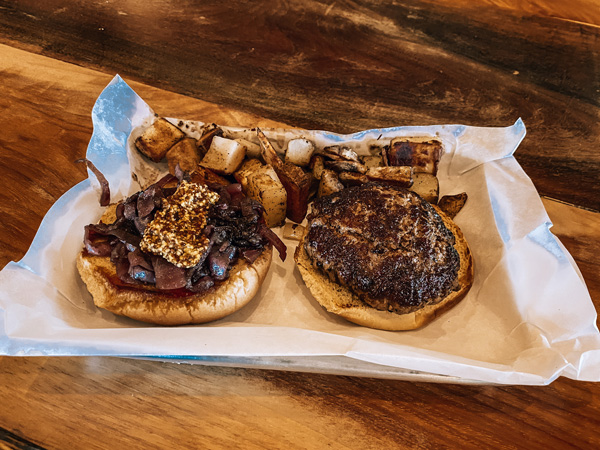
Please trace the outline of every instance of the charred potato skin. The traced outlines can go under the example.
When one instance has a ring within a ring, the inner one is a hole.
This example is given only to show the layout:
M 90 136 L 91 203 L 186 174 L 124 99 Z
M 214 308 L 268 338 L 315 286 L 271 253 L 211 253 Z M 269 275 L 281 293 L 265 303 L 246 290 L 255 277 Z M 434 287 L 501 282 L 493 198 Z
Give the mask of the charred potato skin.
M 157 118 L 135 141 L 135 146 L 141 153 L 150 159 L 155 162 L 160 162 L 166 155 L 169 149 L 186 136 L 184 132 L 164 118 Z
M 468 198 L 466 191 L 461 193 L 452 195 L 446 195 L 440 198 L 438 203 L 438 207 L 448 215 L 452 219 L 461 211 L 465 204 Z
M 408 138 L 396 138 L 391 140 L 390 145 L 384 148 L 382 153 L 384 164 L 388 166 L 410 166 L 414 167 L 415 172 L 422 172 L 436 175 L 439 161 L 441 157 L 443 148 L 442 143 L 438 140 L 434 139 L 422 141 L 412 140 Z
M 168 163 L 170 173 L 175 175 L 177 164 L 182 171 L 189 173 L 195 171 L 201 159 L 198 151 L 196 139 L 186 137 L 175 144 L 167 151 L 166 156 Z

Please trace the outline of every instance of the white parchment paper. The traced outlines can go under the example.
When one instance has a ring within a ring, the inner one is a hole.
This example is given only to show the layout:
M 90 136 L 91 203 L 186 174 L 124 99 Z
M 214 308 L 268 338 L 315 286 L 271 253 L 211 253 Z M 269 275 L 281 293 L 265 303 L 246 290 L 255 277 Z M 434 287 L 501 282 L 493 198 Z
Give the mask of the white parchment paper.
M 559 240 L 549 231 L 551 224 L 534 187 L 512 155 L 525 135 L 525 126 L 520 120 L 507 128 L 481 128 L 456 125 L 378 129 L 347 135 L 305 130 L 262 130 L 281 150 L 290 138 L 302 136 L 315 140 L 319 146 L 343 143 L 362 153 L 397 136 L 436 136 L 445 143 L 439 173 L 441 195 L 466 191 L 470 199 L 455 220 L 469 241 L 475 262 L 474 287 L 460 304 L 422 329 L 408 332 L 387 332 L 356 326 L 324 311 L 306 289 L 291 257 L 297 242 L 288 241 L 288 259 L 282 263 L 276 256 L 268 276 L 257 297 L 247 307 L 228 317 L 210 324 L 169 328 L 143 324 L 97 309 L 78 275 L 74 261 L 81 248 L 84 225 L 98 221 L 102 213 L 93 176 L 72 188 L 55 203 L 44 219 L 30 249 L 21 261 L 9 263 L 0 273 L 0 355 L 106 355 L 156 357 L 193 362 L 263 358 L 267 366 L 285 369 L 286 362 L 301 357 L 310 362 L 322 357 L 345 358 L 345 365 L 377 364 L 382 372 L 400 369 L 490 383 L 523 384 L 546 384 L 560 376 L 583 380 L 600 381 L 600 335 L 595 325 L 596 312 L 576 265 Z M 86 155 L 109 179 L 113 202 L 140 189 L 130 175 L 133 168 L 143 182 L 150 181 L 162 167 L 140 170 L 144 162 L 128 149 L 132 138 L 142 125 L 155 119 L 151 108 L 118 76 L 103 90 L 93 110 L 94 131 Z M 230 136 L 254 139 L 251 129 L 224 127 Z M 183 126 L 193 135 L 203 123 L 187 122 Z M 325 371 L 336 373 L 335 361 Z

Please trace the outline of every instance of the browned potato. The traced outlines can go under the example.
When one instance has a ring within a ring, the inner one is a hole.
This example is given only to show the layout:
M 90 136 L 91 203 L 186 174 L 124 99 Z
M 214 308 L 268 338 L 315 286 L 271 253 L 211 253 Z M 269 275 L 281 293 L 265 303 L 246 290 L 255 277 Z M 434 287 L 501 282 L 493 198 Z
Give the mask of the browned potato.
M 409 166 L 385 166 L 381 167 L 371 168 L 365 173 L 367 178 L 373 181 L 383 181 L 396 184 L 405 187 L 410 187 L 413 183 L 413 168 Z
M 261 130 L 257 127 L 257 134 L 262 150 L 263 159 L 274 168 L 287 193 L 287 217 L 294 222 L 300 223 L 306 215 L 308 208 L 308 200 L 311 183 L 311 181 L 307 174 L 299 167 L 289 163 L 284 163 L 277 154 L 272 145 Z
M 245 189 L 249 177 L 256 172 L 262 170 L 263 164 L 257 159 L 248 159 L 244 161 L 238 170 L 233 173 L 234 177 L 242 186 Z
M 182 171 L 189 173 L 193 172 L 197 167 L 200 161 L 195 139 L 187 137 L 173 145 L 167 152 L 166 156 L 168 163 L 170 173 L 174 175 L 176 166 L 178 165 Z
M 415 192 L 429 202 L 433 204 L 437 204 L 439 193 L 439 183 L 437 178 L 435 175 L 427 173 L 413 173 L 413 184 L 410 188 L 410 190 Z
M 322 174 L 317 196 L 320 197 L 326 196 L 344 189 L 344 185 L 340 181 L 337 175 L 333 170 L 325 169 Z
M 246 154 L 247 158 L 256 159 L 261 159 L 261 147 L 255 143 L 242 138 L 236 138 L 235 140 L 241 144 L 246 147 Z
M 203 132 L 202 136 L 198 140 L 197 144 L 201 157 L 203 157 L 210 147 L 215 136 L 223 137 L 223 130 L 213 123 L 214 124 L 207 125 Z
M 274 172 L 270 173 L 265 171 L 255 173 L 248 178 L 246 193 L 249 197 L 258 201 L 263 205 L 265 212 L 265 220 L 268 227 L 274 227 L 282 225 L 285 221 L 287 205 L 287 192 L 279 180 Z
M 351 186 L 355 186 L 363 184 L 369 181 L 367 175 L 355 172 L 340 172 L 338 175 L 339 180 L 347 187 Z
M 463 192 L 458 194 L 452 195 L 448 195 L 444 196 L 439 200 L 438 205 L 442 211 L 443 211 L 453 219 L 464 206 L 468 198 L 467 192 Z
M 349 148 L 337 145 L 334 145 L 323 148 L 323 154 L 332 159 L 337 160 L 342 160 L 359 162 L 359 158 L 356 152 Z
M 367 172 L 367 167 L 363 164 L 356 161 L 352 161 L 340 160 L 338 161 L 326 161 L 325 166 L 329 169 L 331 169 L 337 172 L 355 172 L 363 174 Z
M 434 140 L 424 141 L 412 140 L 405 138 L 397 138 L 392 140 L 389 146 L 385 147 L 382 153 L 385 166 L 410 166 L 414 167 L 415 172 L 424 172 L 436 175 L 438 163 L 442 152 L 442 145 L 440 141 Z
M 268 165 L 264 165 L 257 159 L 251 159 L 245 161 L 240 168 L 234 174 L 235 179 L 241 184 L 244 191 L 248 197 L 252 198 L 260 202 L 263 206 L 265 210 L 265 219 L 268 227 L 272 227 L 279 226 L 285 221 L 287 208 L 287 193 L 285 189 L 272 166 Z
M 201 165 L 218 173 L 230 175 L 234 173 L 241 165 L 246 155 L 246 149 L 243 145 L 236 141 L 218 136 L 214 136 L 210 147 L 201 161 Z
M 167 152 L 172 146 L 185 137 L 185 133 L 175 126 L 163 118 L 159 118 L 138 137 L 135 141 L 136 148 L 143 154 L 155 162 L 159 162 L 165 157 Z
M 298 166 L 305 167 L 309 165 L 315 149 L 314 142 L 301 138 L 289 140 L 285 155 L 285 161 L 294 164 Z
M 325 168 L 324 165 L 324 160 L 323 156 L 319 155 L 313 155 L 309 164 L 309 169 L 312 170 L 313 177 L 318 180 L 322 179 L 321 178 L 322 173 Z

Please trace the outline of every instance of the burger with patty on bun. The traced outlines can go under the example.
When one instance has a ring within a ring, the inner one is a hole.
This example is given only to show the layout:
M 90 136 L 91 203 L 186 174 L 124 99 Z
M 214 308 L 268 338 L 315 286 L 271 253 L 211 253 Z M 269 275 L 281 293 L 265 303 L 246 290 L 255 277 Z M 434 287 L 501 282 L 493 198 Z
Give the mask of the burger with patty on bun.
M 362 185 L 348 188 L 317 200 L 313 203 L 305 233 L 295 252 L 295 261 L 307 286 L 317 301 L 328 311 L 360 325 L 383 330 L 412 330 L 427 324 L 441 313 L 458 303 L 467 293 L 473 282 L 473 262 L 467 242 L 457 225 L 437 207 L 422 199 L 419 195 L 404 188 L 388 184 L 370 182 Z

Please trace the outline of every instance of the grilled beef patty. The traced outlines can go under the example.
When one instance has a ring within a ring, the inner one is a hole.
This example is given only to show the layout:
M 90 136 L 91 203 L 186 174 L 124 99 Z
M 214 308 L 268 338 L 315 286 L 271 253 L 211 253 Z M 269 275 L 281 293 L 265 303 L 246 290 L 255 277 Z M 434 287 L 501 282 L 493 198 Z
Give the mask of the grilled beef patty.
M 441 217 L 431 205 L 416 194 L 403 188 L 379 183 L 368 183 L 363 185 L 345 189 L 339 192 L 315 201 L 308 219 L 308 232 L 305 242 L 305 250 L 315 266 L 336 281 L 347 287 L 366 303 L 376 309 L 404 313 L 411 312 L 427 304 L 435 304 L 457 288 L 457 276 L 460 263 L 459 256 L 453 246 L 455 237 L 445 226 Z

